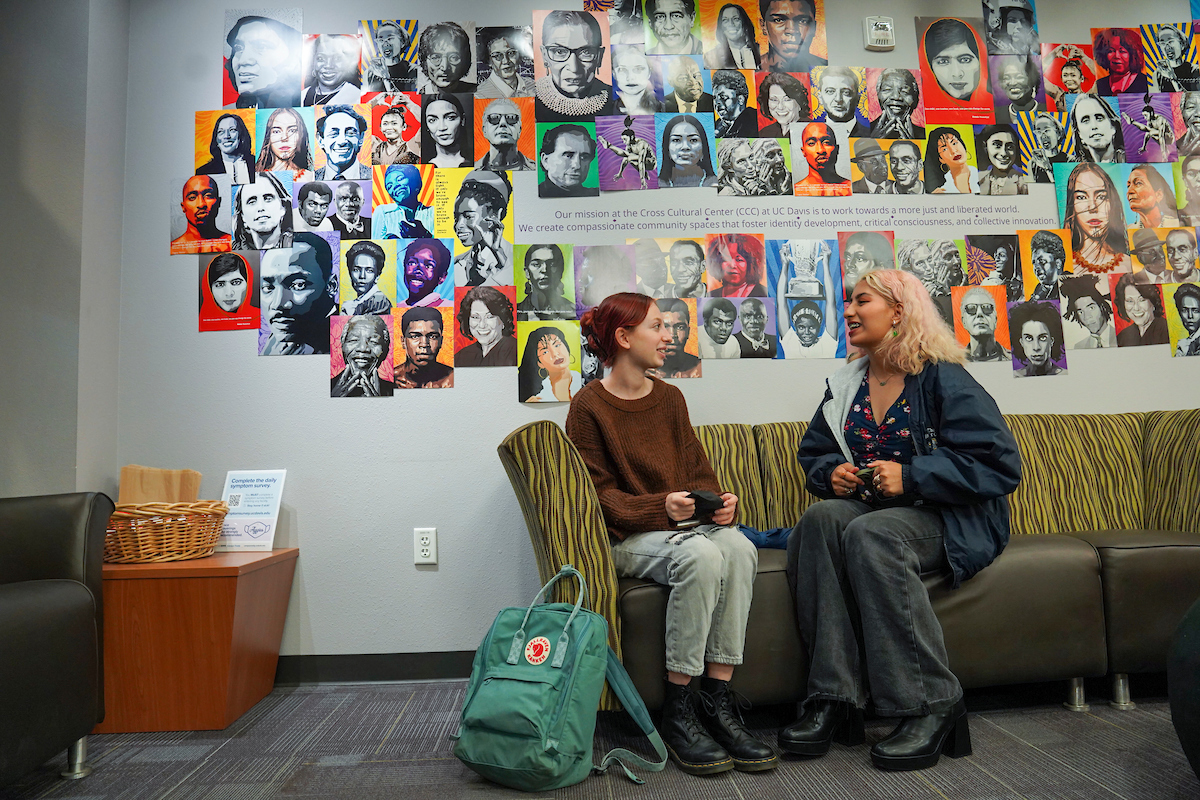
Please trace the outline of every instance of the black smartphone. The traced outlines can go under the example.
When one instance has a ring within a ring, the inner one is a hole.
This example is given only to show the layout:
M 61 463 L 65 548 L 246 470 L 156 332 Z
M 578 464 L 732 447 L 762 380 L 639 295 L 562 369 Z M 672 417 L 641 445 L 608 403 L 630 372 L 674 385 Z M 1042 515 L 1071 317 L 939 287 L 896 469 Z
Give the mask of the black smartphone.
M 697 517 L 709 516 L 724 507 L 724 502 L 722 498 L 714 493 L 706 490 L 697 490 L 689 493 L 687 496 L 695 501 L 695 512 Z

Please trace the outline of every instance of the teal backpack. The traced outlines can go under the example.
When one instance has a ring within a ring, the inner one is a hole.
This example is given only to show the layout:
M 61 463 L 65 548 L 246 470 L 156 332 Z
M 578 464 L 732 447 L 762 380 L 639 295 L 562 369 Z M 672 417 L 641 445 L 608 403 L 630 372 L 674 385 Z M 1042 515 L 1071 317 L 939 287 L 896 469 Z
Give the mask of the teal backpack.
M 567 564 L 539 592 L 530 606 L 502 609 L 476 653 L 454 745 L 454 755 L 484 778 L 522 791 L 542 792 L 582 782 L 591 772 L 604 772 L 613 763 L 619 764 L 630 779 L 643 784 L 627 767 L 627 762 L 656 772 L 666 765 L 666 748 L 629 676 L 607 644 L 608 626 L 603 616 L 582 608 L 588 591 L 582 574 Z M 653 745 L 660 761 L 651 762 L 619 747 L 606 754 L 599 765 L 592 764 L 593 740 L 597 709 L 606 677 L 619 699 Z M 577 603 L 538 603 L 558 580 L 573 575 L 581 584 Z

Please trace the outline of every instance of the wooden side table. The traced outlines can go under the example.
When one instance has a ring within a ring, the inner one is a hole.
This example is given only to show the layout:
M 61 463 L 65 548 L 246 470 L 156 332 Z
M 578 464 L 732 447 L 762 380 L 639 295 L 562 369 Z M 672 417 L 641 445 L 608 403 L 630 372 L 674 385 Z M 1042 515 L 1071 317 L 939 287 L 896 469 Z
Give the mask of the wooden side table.
M 272 690 L 298 549 L 292 548 L 265 552 L 216 554 L 207 558 L 159 564 L 105 564 L 103 568 L 104 620 L 105 721 L 93 730 L 98 733 L 225 729 Z

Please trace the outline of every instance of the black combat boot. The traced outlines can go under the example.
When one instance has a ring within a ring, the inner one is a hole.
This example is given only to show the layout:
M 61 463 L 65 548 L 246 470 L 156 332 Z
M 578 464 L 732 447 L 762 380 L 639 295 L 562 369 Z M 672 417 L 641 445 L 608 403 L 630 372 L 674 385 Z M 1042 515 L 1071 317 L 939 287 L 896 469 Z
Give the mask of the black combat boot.
M 729 753 L 737 770 L 749 772 L 770 770 L 778 766 L 778 757 L 769 746 L 753 737 L 744 727 L 735 703 L 734 695 L 725 681 L 705 676 L 701 679 L 701 706 L 698 710 L 701 721 L 714 740 Z
M 696 707 L 697 697 L 689 685 L 679 685 L 666 681 L 660 733 L 665 745 L 681 771 L 691 774 L 713 774 L 727 771 L 734 768 L 734 760 L 707 732 L 697 716 Z

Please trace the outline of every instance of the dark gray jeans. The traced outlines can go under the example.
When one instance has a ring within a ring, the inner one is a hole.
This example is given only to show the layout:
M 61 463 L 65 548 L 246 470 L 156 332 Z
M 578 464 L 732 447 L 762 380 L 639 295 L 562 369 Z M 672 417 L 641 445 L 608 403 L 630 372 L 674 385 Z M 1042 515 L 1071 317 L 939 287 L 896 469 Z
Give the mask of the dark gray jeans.
M 947 567 L 943 544 L 944 525 L 939 512 L 919 507 L 902 507 L 879 510 L 857 500 L 824 500 L 808 508 L 788 540 L 788 577 L 795 595 L 799 630 L 811 659 L 808 681 L 808 699 L 833 699 L 864 708 L 869 693 L 878 714 L 892 717 L 917 716 L 949 710 L 963 694 L 960 683 L 950 670 L 942 631 L 919 575 Z

